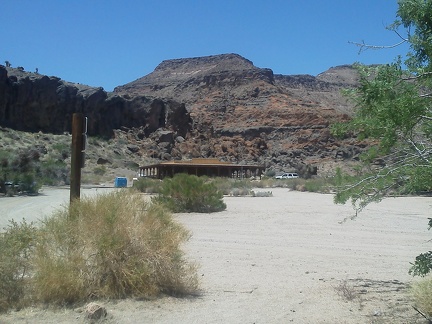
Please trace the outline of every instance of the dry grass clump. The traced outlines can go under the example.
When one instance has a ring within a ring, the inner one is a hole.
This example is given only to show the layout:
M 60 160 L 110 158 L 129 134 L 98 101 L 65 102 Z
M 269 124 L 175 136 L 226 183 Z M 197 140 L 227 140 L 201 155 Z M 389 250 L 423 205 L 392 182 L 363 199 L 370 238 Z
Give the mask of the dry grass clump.
M 352 301 L 358 298 L 359 294 L 355 287 L 350 284 L 346 278 L 345 280 L 341 280 L 339 284 L 336 286 L 334 288 L 339 296 L 340 296 L 347 301 Z
M 132 194 L 128 189 L 98 196 L 94 198 L 85 198 L 72 204 L 70 208 L 59 211 L 43 221 L 33 245 L 30 260 L 32 270 L 26 283 L 25 294 L 30 301 L 62 305 L 85 301 L 96 298 L 123 298 L 127 297 L 146 298 L 153 297 L 163 293 L 173 295 L 198 294 L 198 282 L 195 265 L 188 263 L 185 259 L 180 247 L 191 236 L 186 229 L 174 221 L 170 213 L 160 205 L 147 203 L 137 194 Z
M 414 299 L 416 308 L 424 314 L 428 318 L 430 323 L 432 323 L 432 278 L 429 277 L 417 282 L 412 285 L 412 292 Z

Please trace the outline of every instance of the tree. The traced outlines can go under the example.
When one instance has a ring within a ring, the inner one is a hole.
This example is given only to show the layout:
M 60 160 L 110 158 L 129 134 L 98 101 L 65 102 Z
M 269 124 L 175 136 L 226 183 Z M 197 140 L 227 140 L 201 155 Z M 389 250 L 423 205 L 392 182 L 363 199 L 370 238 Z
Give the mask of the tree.
M 356 104 L 356 109 L 352 119 L 349 123 L 333 125 L 333 133 L 340 136 L 353 133 L 360 139 L 366 139 L 371 143 L 371 147 L 361 158 L 363 163 L 359 169 L 357 176 L 349 176 L 338 173 L 339 186 L 335 198 L 336 203 L 346 203 L 350 199 L 357 212 L 373 201 L 379 201 L 384 197 L 394 194 L 428 192 L 432 191 L 432 17 L 432 0 L 399 0 L 396 20 L 389 28 L 401 36 L 401 41 L 409 44 L 409 51 L 404 62 L 399 58 L 392 64 L 372 67 L 358 66 L 360 77 L 360 86 L 356 89 L 350 90 L 350 94 Z M 432 270 L 432 251 L 421 255 L 421 265 L 416 261 L 411 273 L 423 275 Z M 358 43 L 364 49 L 377 47 Z M 402 38 L 401 28 L 407 36 Z

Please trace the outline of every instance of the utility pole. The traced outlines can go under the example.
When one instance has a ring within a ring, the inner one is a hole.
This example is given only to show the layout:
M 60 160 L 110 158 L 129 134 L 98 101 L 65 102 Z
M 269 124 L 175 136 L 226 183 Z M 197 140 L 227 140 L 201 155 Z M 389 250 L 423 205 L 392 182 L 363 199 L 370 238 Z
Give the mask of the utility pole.
M 70 201 L 71 205 L 75 199 L 80 199 L 81 175 L 81 169 L 84 164 L 84 154 L 86 138 L 87 126 L 86 122 L 86 118 L 84 118 L 82 113 L 74 113 L 72 120 L 72 143 L 71 166 L 70 193 Z

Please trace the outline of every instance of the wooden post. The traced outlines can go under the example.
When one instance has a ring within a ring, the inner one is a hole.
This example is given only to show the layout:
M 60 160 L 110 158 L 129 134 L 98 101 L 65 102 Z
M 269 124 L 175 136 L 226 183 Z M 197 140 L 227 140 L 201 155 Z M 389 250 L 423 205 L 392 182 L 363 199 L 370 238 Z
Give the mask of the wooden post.
M 70 204 L 76 199 L 80 199 L 81 175 L 81 169 L 83 161 L 83 154 L 84 138 L 83 134 L 84 130 L 84 119 L 83 114 L 79 113 L 74 113 L 72 120 L 72 143 L 71 166 L 70 193 Z

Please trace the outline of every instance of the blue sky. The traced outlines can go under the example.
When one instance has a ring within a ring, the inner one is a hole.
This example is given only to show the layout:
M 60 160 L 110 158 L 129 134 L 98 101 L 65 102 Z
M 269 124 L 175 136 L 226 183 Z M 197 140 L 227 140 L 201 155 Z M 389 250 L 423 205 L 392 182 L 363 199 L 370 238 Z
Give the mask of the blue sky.
M 237 53 L 252 61 L 256 67 L 271 68 L 276 74 L 307 74 L 316 75 L 333 66 L 358 62 L 368 64 L 393 62 L 396 57 L 407 52 L 406 46 L 390 50 L 369 50 L 360 54 L 349 41 L 364 41 L 376 45 L 389 45 L 399 42 L 399 37 L 384 28 L 396 20 L 397 0 L 259 0 L 116 0 L 0 0 L 0 65 L 8 60 L 13 67 L 22 66 L 28 71 L 34 72 L 38 67 L 39 73 L 59 77 L 67 81 L 102 87 L 109 92 L 115 87 L 133 81 L 152 72 L 159 63 L 167 59 L 204 56 L 227 53 Z

